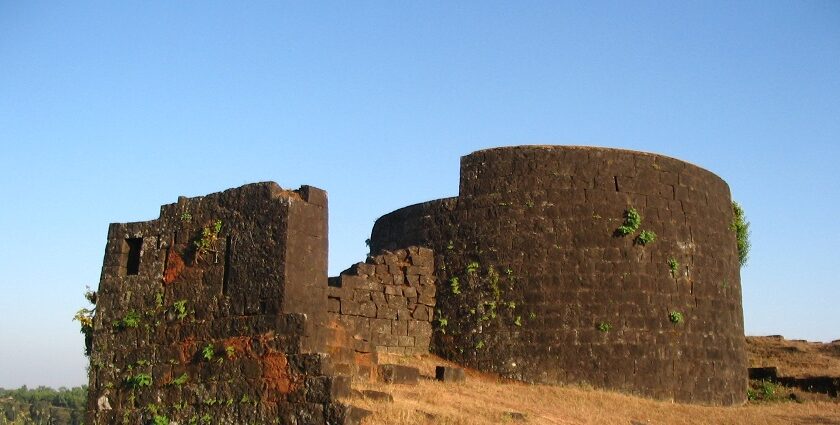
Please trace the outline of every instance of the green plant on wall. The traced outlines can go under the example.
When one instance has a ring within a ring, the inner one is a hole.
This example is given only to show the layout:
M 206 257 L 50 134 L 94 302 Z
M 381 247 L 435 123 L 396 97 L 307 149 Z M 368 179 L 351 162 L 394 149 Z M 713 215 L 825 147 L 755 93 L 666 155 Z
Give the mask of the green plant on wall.
M 625 211 L 623 224 L 615 230 L 615 234 L 619 236 L 626 236 L 635 233 L 641 226 L 642 222 L 642 218 L 638 211 L 634 207 L 630 206 Z M 642 230 L 638 236 L 633 239 L 634 243 L 638 244 L 643 246 L 653 242 L 656 238 L 656 234 L 652 231 L 646 230 Z
M 180 386 L 184 385 L 187 381 L 188 381 L 189 377 L 187 373 L 184 373 L 178 377 L 173 379 L 170 383 L 171 385 Z
M 681 312 L 677 311 L 670 311 L 668 315 L 669 320 L 671 323 L 678 324 L 682 323 L 684 320 L 683 315 Z
M 679 270 L 680 265 L 678 261 L 674 258 L 669 258 L 667 261 L 668 266 L 672 277 L 676 277 Z
M 208 343 L 207 345 L 202 348 L 202 356 L 205 360 L 210 361 L 212 361 L 215 355 L 215 348 L 212 343 Z
M 446 328 L 448 324 L 448 320 L 444 317 L 441 316 L 441 311 L 437 309 L 438 316 L 437 321 L 439 331 L 444 334 L 446 333 Z
M 454 276 L 449 279 L 450 287 L 451 290 L 453 294 L 461 294 L 459 278 L 456 276 Z
M 734 213 L 733 221 L 730 225 L 730 229 L 736 233 L 737 248 L 740 266 L 742 267 L 747 264 L 750 248 L 751 248 L 750 239 L 750 232 L 749 228 L 750 224 L 746 219 L 743 209 L 738 203 L 733 201 L 732 204 L 733 213 Z
M 466 268 L 466 273 L 471 276 L 475 276 L 476 275 L 479 268 L 480 268 L 480 264 L 477 262 L 473 261 L 468 264 Z
M 137 328 L 140 323 L 141 317 L 135 310 L 131 310 L 121 319 L 117 320 L 112 323 L 113 327 L 118 330 L 122 330 L 132 328 Z
M 175 312 L 177 320 L 182 320 L 188 315 L 186 307 L 187 300 L 178 300 L 173 305 L 173 311 Z
M 604 333 L 608 332 L 612 329 L 612 325 L 608 322 L 602 322 L 598 323 L 597 328 L 600 332 L 604 332 Z
M 631 206 L 625 211 L 624 216 L 624 222 L 616 231 L 617 234 L 624 236 L 634 233 L 640 227 L 641 223 L 641 216 L 636 209 Z
M 643 246 L 653 242 L 657 236 L 653 231 L 644 230 L 636 237 L 635 241 L 639 244 Z
M 134 389 L 138 389 L 143 387 L 147 387 L 151 386 L 152 382 L 152 376 L 147 373 L 139 373 L 129 377 L 125 380 L 127 387 Z
M 215 250 L 215 245 L 222 227 L 222 220 L 215 220 L 212 224 L 203 228 L 201 234 L 194 242 L 194 246 L 196 250 L 196 259 L 207 252 Z

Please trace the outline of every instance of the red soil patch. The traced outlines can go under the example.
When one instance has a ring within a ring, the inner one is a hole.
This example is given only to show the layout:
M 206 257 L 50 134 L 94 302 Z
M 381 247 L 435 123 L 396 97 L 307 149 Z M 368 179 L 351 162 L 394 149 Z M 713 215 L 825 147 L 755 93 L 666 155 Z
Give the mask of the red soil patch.
M 245 356 L 246 357 L 250 357 L 252 352 L 251 345 L 251 337 L 245 336 L 240 336 L 238 337 L 233 337 L 227 338 L 223 340 L 224 347 L 227 355 L 228 347 L 233 347 L 233 352 L 232 356 L 228 356 L 233 359 Z
M 265 393 L 269 401 L 279 401 L 278 395 L 286 395 L 295 390 L 297 385 L 291 374 L 287 358 L 284 353 L 270 353 L 261 358 L 262 365 L 263 377 L 265 388 Z
M 170 247 L 167 253 L 167 264 L 164 272 L 163 281 L 165 285 L 173 283 L 179 276 L 185 268 L 185 263 L 182 258 L 177 252 L 176 250 Z
M 179 359 L 182 364 L 189 364 L 192 359 L 196 349 L 196 342 L 191 338 L 189 338 L 179 343 Z

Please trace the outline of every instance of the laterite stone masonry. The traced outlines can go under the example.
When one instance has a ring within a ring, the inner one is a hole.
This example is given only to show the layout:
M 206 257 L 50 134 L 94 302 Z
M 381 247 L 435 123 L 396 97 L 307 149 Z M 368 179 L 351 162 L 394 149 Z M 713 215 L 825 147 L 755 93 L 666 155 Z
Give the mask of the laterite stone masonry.
M 724 405 L 744 402 L 746 381 L 740 278 L 729 189 L 720 178 L 701 168 L 664 156 L 612 149 L 547 146 L 488 149 L 462 157 L 459 196 L 410 206 L 381 217 L 373 227 L 369 257 L 333 278 L 327 278 L 327 192 L 310 186 L 288 191 L 273 183 L 258 183 L 162 206 L 159 219 L 110 225 L 90 343 L 88 423 L 269 424 L 356 424 L 365 413 L 345 403 L 353 378 L 413 381 L 417 371 L 378 363 L 378 353 L 423 354 L 431 350 L 459 364 L 530 382 L 583 383 L 662 399 Z M 622 235 L 617 232 L 631 209 L 641 214 L 641 224 Z
M 551 146 L 521 146 L 478 151 L 462 158 L 459 196 L 406 207 L 377 219 L 371 238 L 372 251 L 418 245 L 432 248 L 436 254 L 437 297 L 433 351 L 460 364 L 530 382 L 553 383 L 584 383 L 662 399 L 724 405 L 744 402 L 747 384 L 739 267 L 729 187 L 719 177 L 699 167 L 665 156 L 615 149 Z M 631 207 L 641 215 L 641 225 L 624 237 L 617 232 Z M 655 240 L 645 243 L 652 231 Z

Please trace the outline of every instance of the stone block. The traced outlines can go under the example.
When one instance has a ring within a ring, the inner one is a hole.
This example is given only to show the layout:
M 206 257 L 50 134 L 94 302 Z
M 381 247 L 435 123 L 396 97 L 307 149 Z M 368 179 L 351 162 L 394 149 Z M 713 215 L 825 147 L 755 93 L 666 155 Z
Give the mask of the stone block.
M 402 384 L 415 385 L 418 383 L 420 374 L 418 368 L 403 365 L 389 364 L 383 364 L 378 366 L 378 372 L 379 376 L 383 382 L 391 384 Z
M 408 321 L 392 320 L 392 335 L 403 336 L 408 335 Z
M 377 317 L 377 308 L 375 304 L 371 301 L 369 301 L 360 303 L 359 315 L 363 317 L 373 318 Z
M 398 338 L 398 344 L 396 345 L 403 347 L 413 347 L 415 343 L 415 338 L 412 336 L 399 336 L 393 335 Z
M 327 301 L 327 311 L 332 313 L 336 313 L 340 312 L 340 301 L 338 298 L 334 298 L 330 297 Z
M 340 305 L 340 310 L 342 315 L 360 315 L 361 310 L 360 303 L 346 299 L 342 299 Z
M 465 374 L 464 369 L 456 367 L 444 366 L 436 366 L 435 377 L 438 381 L 449 382 L 463 382 L 465 379 Z
M 429 307 L 422 305 L 416 305 L 414 310 L 412 313 L 411 317 L 416 320 L 421 321 L 430 321 L 431 317 L 429 313 Z
M 366 288 L 362 288 L 364 289 L 357 289 L 353 290 L 353 300 L 359 302 L 371 301 L 371 292 Z
M 416 288 L 412 287 L 405 287 L 407 288 L 403 288 L 403 295 L 408 298 L 417 298 L 418 294 Z
M 389 393 L 380 391 L 372 390 L 363 390 L 359 392 L 360 396 L 374 401 L 385 402 L 389 402 L 389 403 L 394 401 L 393 396 Z
M 382 304 L 378 304 L 376 312 L 376 318 L 381 319 L 397 319 L 397 309 L 393 307 L 386 305 Z

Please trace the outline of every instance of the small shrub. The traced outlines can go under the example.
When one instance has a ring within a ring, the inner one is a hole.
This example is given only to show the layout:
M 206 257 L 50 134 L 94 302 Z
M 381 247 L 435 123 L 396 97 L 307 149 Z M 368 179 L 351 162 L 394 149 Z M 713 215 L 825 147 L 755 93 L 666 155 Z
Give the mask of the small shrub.
M 74 316 L 73 320 L 80 322 L 80 331 L 85 337 L 85 355 L 89 356 L 91 352 L 92 346 L 93 324 L 94 310 L 82 308 Z
M 643 246 L 648 244 L 654 242 L 657 236 L 653 231 L 643 230 L 636 238 L 637 243 Z
M 684 320 L 682 313 L 677 311 L 671 311 L 668 316 L 671 323 L 678 324 L 683 322 Z
M 215 355 L 215 348 L 212 343 L 208 343 L 202 350 L 202 356 L 205 360 L 210 361 L 212 361 Z
M 477 262 L 471 262 L 466 266 L 466 271 L 469 275 L 474 276 L 475 276 L 477 272 L 481 265 Z
M 194 245 L 196 249 L 196 252 L 199 256 L 213 249 L 218 238 L 219 233 L 222 227 L 222 220 L 216 220 L 209 226 L 205 226 L 202 230 L 201 236 L 194 241 Z
M 228 359 L 232 359 L 235 355 L 236 352 L 235 347 L 231 346 L 226 346 L 225 349 L 225 354 Z
M 180 217 L 182 222 L 188 223 L 192 221 L 192 215 L 188 212 L 183 212 Z
M 187 301 L 185 300 L 178 300 L 173 305 L 173 309 L 175 313 L 178 320 L 184 319 L 187 315 L 186 305 Z
M 669 258 L 667 262 L 671 273 L 672 277 L 676 277 L 677 274 L 680 266 L 678 261 L 674 258 Z
M 762 398 L 769 400 L 775 398 L 776 392 L 776 385 L 772 382 L 764 379 L 761 383 L 760 391 L 761 391 Z
M 126 385 L 130 388 L 134 389 L 138 389 L 143 387 L 147 387 L 151 386 L 152 382 L 152 378 L 150 374 L 144 373 L 139 373 L 126 379 Z
M 93 290 L 86 286 L 86 290 L 84 296 L 87 301 L 92 305 L 96 305 L 97 299 L 97 292 Z
M 608 322 L 602 322 L 598 323 L 597 328 L 600 332 L 608 332 L 612 329 L 612 325 Z
M 185 384 L 188 381 L 189 377 L 187 373 L 183 373 L 183 374 L 176 378 L 171 381 L 171 384 L 177 386 L 181 386 Z
M 734 216 L 733 221 L 730 226 L 731 230 L 735 232 L 736 236 L 739 261 L 741 267 L 745 266 L 748 260 L 748 257 L 751 246 L 750 239 L 750 232 L 749 228 L 750 224 L 746 219 L 743 209 L 738 203 L 733 201 L 732 205 Z
M 113 327 L 118 330 L 122 330 L 130 328 L 136 328 L 139 326 L 141 317 L 135 310 L 131 310 L 121 319 L 117 320 L 113 323 Z
M 436 310 L 437 318 L 436 320 L 438 325 L 438 329 L 442 334 L 446 334 L 446 327 L 448 324 L 448 320 L 444 316 L 443 318 L 442 313 L 440 309 Z
M 634 233 L 640 227 L 641 223 L 641 217 L 637 210 L 633 207 L 629 207 L 625 212 L 623 225 L 616 229 L 616 233 L 622 236 L 625 236 Z
M 460 291 L 459 278 L 456 276 L 452 276 L 449 281 L 451 290 L 453 294 L 459 294 L 462 292 Z
M 766 379 L 764 380 L 750 380 L 747 395 L 748 400 L 753 401 L 777 401 L 786 400 L 787 398 L 782 396 L 781 391 L 784 388 L 771 381 Z

